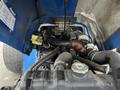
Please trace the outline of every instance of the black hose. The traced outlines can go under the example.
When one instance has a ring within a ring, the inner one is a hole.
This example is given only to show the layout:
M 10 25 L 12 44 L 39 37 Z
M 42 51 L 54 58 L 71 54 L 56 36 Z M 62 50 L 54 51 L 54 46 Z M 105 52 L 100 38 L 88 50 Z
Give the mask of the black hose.
M 59 47 L 56 48 L 52 51 L 46 55 L 42 58 L 39 58 L 37 63 L 35 63 L 31 69 L 32 71 L 36 70 L 44 63 L 49 60 L 53 57 L 59 53 Z
M 69 63 L 72 61 L 72 57 L 71 53 L 67 52 L 64 52 L 60 54 L 57 58 L 54 63 L 54 68 L 56 69 L 57 69 L 60 65 L 61 69 L 59 67 L 59 70 L 65 70 L 62 68 L 66 68 L 63 66 L 67 66 L 65 65 Z M 57 68 L 56 68 L 56 67 L 57 67 Z
M 51 45 L 58 46 L 69 46 L 70 45 L 70 41 L 63 40 L 51 37 L 49 37 L 48 39 L 47 37 L 47 42 L 51 44 Z
M 110 64 L 112 71 L 112 72 L 115 82 L 117 89 L 118 90 L 120 90 L 120 54 L 118 52 L 108 51 L 100 51 L 102 52 L 98 52 L 94 54 L 93 61 L 100 63 L 108 62 Z
M 35 73 L 40 66 L 44 63 L 49 60 L 56 55 L 59 54 L 59 47 L 56 48 L 52 51 L 46 55 L 42 58 L 39 58 L 38 60 L 30 69 L 26 74 L 26 78 L 30 77 L 33 73 Z
M 90 67 L 91 69 L 96 70 L 101 72 L 106 73 L 106 68 L 107 70 L 106 66 L 102 66 L 87 59 L 77 56 L 73 56 L 75 60 L 76 59 L 80 61 L 80 62 L 84 63 Z

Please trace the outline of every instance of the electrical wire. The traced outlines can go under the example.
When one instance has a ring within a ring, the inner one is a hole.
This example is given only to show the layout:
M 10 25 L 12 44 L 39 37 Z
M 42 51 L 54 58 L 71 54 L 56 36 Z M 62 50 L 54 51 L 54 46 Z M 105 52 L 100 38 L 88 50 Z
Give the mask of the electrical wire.
M 67 6 L 66 8 L 67 4 L 66 6 L 66 0 L 64 0 L 64 32 L 66 29 L 66 24 L 67 12 Z

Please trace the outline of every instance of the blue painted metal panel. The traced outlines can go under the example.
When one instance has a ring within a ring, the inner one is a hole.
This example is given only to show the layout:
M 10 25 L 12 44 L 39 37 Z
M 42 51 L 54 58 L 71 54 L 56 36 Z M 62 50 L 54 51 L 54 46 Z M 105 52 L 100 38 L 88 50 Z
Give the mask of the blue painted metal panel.
M 12 9 L 16 15 L 15 16 L 16 20 L 14 29 L 11 33 L 10 30 L 1 20 L 0 23 L 0 40 L 19 50 L 25 53 L 27 51 L 23 49 L 25 48 L 23 47 L 26 47 L 27 50 L 27 47 L 25 46 L 30 45 L 30 33 L 33 31 L 32 28 L 33 27 L 32 24 L 36 18 L 37 17 L 35 5 L 35 0 L 28 0 L 30 1 L 26 0 L 8 0 L 6 3 L 9 9 L 12 8 Z
M 120 51 L 120 27 L 116 32 L 109 37 L 104 44 L 106 49 L 108 50 L 116 48 L 118 48 L 119 53 Z
M 24 54 L 23 61 L 24 59 L 23 64 L 23 73 L 27 72 L 28 71 L 31 66 L 32 68 L 32 65 L 36 62 L 37 58 L 37 54 L 36 50 L 32 50 L 31 54 L 29 55 L 31 56 L 25 55 Z
M 29 53 L 28 51 L 32 49 L 30 40 L 32 33 L 36 32 L 39 24 L 41 23 L 45 23 L 43 22 L 48 21 L 49 17 L 53 17 L 64 16 L 64 0 L 5 0 L 7 5 L 9 9 L 12 8 L 13 12 L 14 10 L 16 20 L 15 25 L 13 32 L 10 32 L 9 28 L 0 20 L 0 41 L 2 41 L 19 50 L 24 53 Z M 74 16 L 75 8 L 76 8 L 77 0 L 68 0 L 67 5 L 66 3 L 67 11 L 67 16 Z
M 38 0 L 37 3 L 40 17 L 41 16 L 55 17 L 58 16 L 56 17 L 60 16 L 64 16 L 65 12 L 64 14 L 64 0 Z M 65 7 L 66 7 L 66 12 L 67 10 L 66 15 L 69 16 L 74 16 L 74 14 L 76 9 L 77 1 L 79 0 L 68 0 L 68 1 Z

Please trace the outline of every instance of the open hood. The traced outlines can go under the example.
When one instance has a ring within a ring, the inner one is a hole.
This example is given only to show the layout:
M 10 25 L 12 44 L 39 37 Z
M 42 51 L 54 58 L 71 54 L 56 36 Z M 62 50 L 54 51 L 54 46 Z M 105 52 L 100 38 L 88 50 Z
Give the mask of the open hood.
M 30 52 L 32 48 L 31 47 L 31 41 L 30 43 L 31 36 L 33 32 L 37 31 L 38 27 L 40 24 L 41 23 L 47 22 L 48 17 L 51 17 L 64 16 L 64 0 L 1 0 L 0 3 L 0 41 L 1 41 L 8 44 L 9 45 L 19 50 L 24 53 L 28 53 Z M 77 0 L 66 0 L 67 16 L 73 16 L 74 14 L 77 2 Z
M 64 4 L 64 0 L 1 0 L 0 3 L 0 41 L 4 42 L 20 51 L 24 53 L 29 54 L 32 48 L 31 45 L 31 37 L 32 33 L 36 32 L 38 28 L 41 23 L 47 22 L 49 17 L 53 17 L 64 16 L 64 9 L 65 5 Z M 103 34 L 106 42 L 107 39 L 107 44 L 105 43 L 106 48 L 109 49 L 113 48 L 112 43 L 116 43 L 114 45 L 114 49 L 115 47 L 119 47 L 120 45 L 117 41 L 117 44 L 113 39 L 109 39 L 109 37 L 112 37 L 113 33 L 116 32 L 117 28 L 119 28 L 120 21 L 120 17 L 118 17 L 120 14 L 120 9 L 118 0 L 113 1 L 107 0 L 88 0 L 65 0 L 66 4 L 67 14 L 65 15 L 70 16 L 75 16 L 73 15 L 77 12 L 81 12 L 92 13 L 94 14 L 96 18 L 98 23 L 102 29 Z M 117 39 L 120 38 L 120 35 L 115 35 L 113 36 L 117 36 L 113 38 Z M 110 45 L 111 43 L 111 47 Z
M 30 1 L 26 0 L 1 0 L 0 3 L 0 40 L 15 48 L 24 53 L 26 53 L 26 49 L 29 47 L 30 43 L 30 35 L 32 34 L 33 30 L 33 24 L 35 20 L 37 17 L 36 4 L 35 0 L 28 0 Z

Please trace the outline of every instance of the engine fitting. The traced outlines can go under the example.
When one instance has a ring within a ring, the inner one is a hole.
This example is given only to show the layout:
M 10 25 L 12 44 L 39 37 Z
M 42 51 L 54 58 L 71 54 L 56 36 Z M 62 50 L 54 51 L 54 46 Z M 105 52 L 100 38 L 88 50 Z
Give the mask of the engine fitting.
M 66 64 L 67 64 L 72 61 L 72 55 L 71 54 L 67 52 L 63 52 L 63 53 L 59 55 L 55 61 L 54 65 L 54 69 L 57 70 L 64 70 L 66 68 Z

